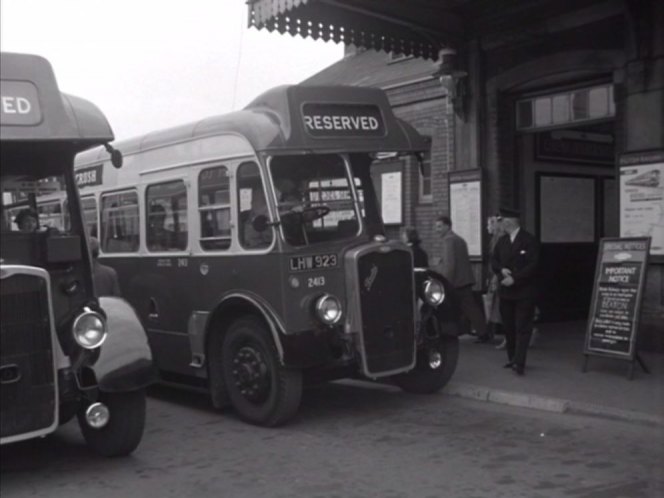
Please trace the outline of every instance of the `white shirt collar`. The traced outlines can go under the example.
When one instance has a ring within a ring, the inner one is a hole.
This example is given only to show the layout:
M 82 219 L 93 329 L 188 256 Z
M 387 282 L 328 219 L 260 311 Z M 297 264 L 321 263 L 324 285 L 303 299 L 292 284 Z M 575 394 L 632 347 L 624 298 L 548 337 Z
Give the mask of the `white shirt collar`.
M 510 239 L 511 242 L 514 243 L 514 241 L 517 235 L 520 230 L 520 227 L 515 230 L 509 235 Z

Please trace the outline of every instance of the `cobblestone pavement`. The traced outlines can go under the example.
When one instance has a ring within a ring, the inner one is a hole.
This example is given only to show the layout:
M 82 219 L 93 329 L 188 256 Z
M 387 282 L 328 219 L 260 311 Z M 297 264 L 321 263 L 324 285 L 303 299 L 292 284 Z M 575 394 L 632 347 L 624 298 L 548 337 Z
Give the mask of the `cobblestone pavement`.
M 421 397 L 403 394 L 395 388 L 350 382 L 331 384 L 307 391 L 298 417 L 288 426 L 276 429 L 257 428 L 240 422 L 230 413 L 219 413 L 210 408 L 205 396 L 162 388 L 154 388 L 148 403 L 148 423 L 143 443 L 132 457 L 108 460 L 91 455 L 84 446 L 76 425 L 70 423 L 48 439 L 2 447 L 0 470 L 2 498 L 43 497 L 278 497 L 337 498 L 358 497 L 425 497 L 632 498 L 664 496 L 664 433 L 661 428 L 608 420 L 514 408 L 439 395 Z

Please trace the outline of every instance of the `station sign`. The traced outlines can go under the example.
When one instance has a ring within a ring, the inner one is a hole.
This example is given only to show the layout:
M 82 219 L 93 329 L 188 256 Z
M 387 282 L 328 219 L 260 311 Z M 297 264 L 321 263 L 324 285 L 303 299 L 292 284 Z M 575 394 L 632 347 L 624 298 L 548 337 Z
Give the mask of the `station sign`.
M 38 91 L 35 85 L 27 81 L 2 80 L 0 99 L 0 125 L 5 126 L 31 126 L 38 125 L 42 120 L 42 115 L 39 100 Z
M 312 137 L 321 138 L 343 138 L 382 137 L 386 135 L 385 123 L 379 107 L 375 105 L 355 104 L 304 103 L 302 107 L 302 118 L 305 131 Z

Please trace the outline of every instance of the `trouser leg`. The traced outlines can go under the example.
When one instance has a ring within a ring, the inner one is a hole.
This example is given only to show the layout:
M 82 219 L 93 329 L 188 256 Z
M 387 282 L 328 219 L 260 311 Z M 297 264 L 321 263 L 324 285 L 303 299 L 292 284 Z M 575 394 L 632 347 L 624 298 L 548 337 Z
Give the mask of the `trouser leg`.
M 528 349 L 533 327 L 535 305 L 534 300 L 530 299 L 521 300 L 515 301 L 515 338 L 516 340 L 514 362 L 518 365 L 525 366 Z
M 487 334 L 486 325 L 486 320 L 481 308 L 475 299 L 472 292 L 472 286 L 467 286 L 456 289 L 462 314 L 468 319 L 479 337 L 483 337 Z
M 508 361 L 513 362 L 515 353 L 515 301 L 510 300 L 500 299 L 500 311 L 503 323 L 503 327 L 506 343 L 506 350 L 508 358 Z

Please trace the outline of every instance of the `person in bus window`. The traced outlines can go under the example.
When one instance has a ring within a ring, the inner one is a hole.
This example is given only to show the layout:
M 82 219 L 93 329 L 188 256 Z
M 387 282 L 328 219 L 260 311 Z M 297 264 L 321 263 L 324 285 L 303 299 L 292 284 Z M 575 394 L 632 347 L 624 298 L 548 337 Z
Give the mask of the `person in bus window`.
M 27 208 L 20 211 L 15 218 L 15 222 L 21 232 L 29 233 L 34 232 L 38 229 L 39 225 L 38 220 L 38 215 L 32 208 Z
M 166 212 L 165 208 L 159 204 L 154 204 L 150 207 L 150 211 L 148 217 L 149 221 L 148 234 L 148 248 L 153 251 L 165 251 L 173 249 L 174 243 L 173 233 L 169 230 L 165 228 Z
M 93 279 L 97 296 L 112 296 L 121 297 L 121 295 L 118 278 L 116 271 L 112 268 L 103 264 L 98 261 L 99 251 L 99 242 L 95 237 L 90 237 L 89 241 L 90 245 L 90 249 L 93 260 L 92 271 L 93 269 Z
M 258 216 L 264 216 L 269 219 L 266 200 L 263 192 L 261 188 L 253 188 L 251 198 L 251 209 L 242 213 L 242 242 L 244 247 L 249 248 L 256 248 L 267 247 L 272 241 L 272 230 L 268 227 L 262 231 L 258 231 L 254 226 L 254 222 Z

